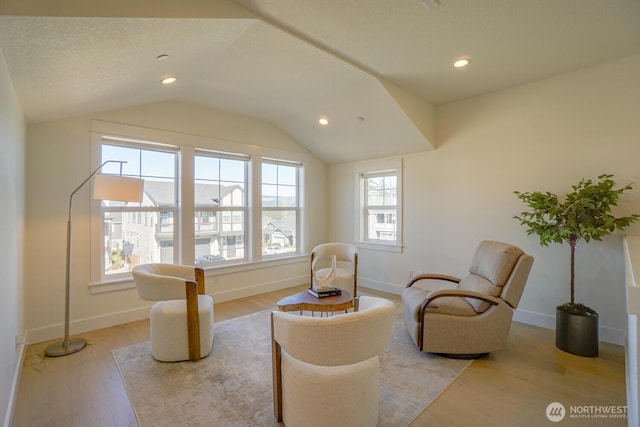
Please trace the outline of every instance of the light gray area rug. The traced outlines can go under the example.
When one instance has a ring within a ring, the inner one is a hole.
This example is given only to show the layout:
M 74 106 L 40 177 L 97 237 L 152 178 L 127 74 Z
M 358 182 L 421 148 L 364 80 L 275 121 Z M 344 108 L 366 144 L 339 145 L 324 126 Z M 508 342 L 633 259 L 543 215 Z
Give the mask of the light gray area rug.
M 208 357 L 197 362 L 162 363 L 152 359 L 149 341 L 112 351 L 139 423 L 143 427 L 180 426 L 279 426 L 273 415 L 270 326 L 270 311 L 268 310 L 214 324 L 214 349 Z M 399 310 L 396 315 L 393 335 L 387 349 L 380 357 L 380 383 L 381 389 L 379 426 L 399 427 L 407 425 L 425 409 L 471 362 L 444 358 L 419 352 L 406 331 Z

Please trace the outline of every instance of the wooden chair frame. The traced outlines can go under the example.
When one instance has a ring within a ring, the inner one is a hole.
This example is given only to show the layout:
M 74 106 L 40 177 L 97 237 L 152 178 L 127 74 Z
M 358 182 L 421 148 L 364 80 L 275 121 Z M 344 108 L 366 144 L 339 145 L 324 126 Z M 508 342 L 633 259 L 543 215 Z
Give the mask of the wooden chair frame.
M 272 354 L 273 396 L 274 416 L 278 422 L 282 422 L 283 418 L 282 387 L 282 374 L 281 361 L 282 363 L 281 345 L 275 340 L 274 333 L 274 327 L 273 312 L 270 317 L 271 321 L 271 334 Z
M 195 281 L 186 281 L 186 299 L 187 321 L 188 332 L 189 354 L 189 360 L 194 361 L 200 360 L 200 332 L 198 299 L 198 295 L 205 295 L 205 281 L 204 270 L 201 268 L 195 268 Z
M 468 291 L 462 291 L 457 289 L 453 289 L 445 293 L 439 293 L 435 296 L 425 299 L 420 306 L 419 314 L 419 319 L 423 319 L 419 323 L 418 347 L 420 351 L 424 350 L 423 342 L 424 336 L 424 317 L 427 306 L 438 298 L 445 297 L 461 297 L 478 299 L 486 302 L 492 305 L 498 305 L 499 303 L 498 299 L 490 296 L 491 295 L 481 295 L 476 292 Z M 455 283 L 459 283 L 461 279 L 453 276 L 438 274 L 421 274 L 412 278 L 406 286 L 407 289 L 416 282 L 423 279 L 433 279 L 449 281 Z

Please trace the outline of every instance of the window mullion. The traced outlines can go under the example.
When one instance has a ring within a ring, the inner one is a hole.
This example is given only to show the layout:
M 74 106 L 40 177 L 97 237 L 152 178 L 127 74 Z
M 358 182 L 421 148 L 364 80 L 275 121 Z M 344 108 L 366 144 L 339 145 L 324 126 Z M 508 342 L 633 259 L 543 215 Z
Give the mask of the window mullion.
M 248 216 L 249 220 L 250 250 L 252 260 L 260 260 L 262 257 L 262 184 L 262 159 L 258 156 L 252 156 L 251 160 L 248 180 L 250 189 L 249 204 L 248 208 L 249 212 Z
M 195 265 L 195 227 L 194 220 L 195 216 L 194 199 L 194 161 L 195 151 L 193 147 L 183 146 L 179 155 L 178 182 L 178 187 L 180 191 L 178 193 L 178 221 L 179 225 L 176 238 L 176 245 L 179 249 L 173 253 L 176 262 L 188 265 Z

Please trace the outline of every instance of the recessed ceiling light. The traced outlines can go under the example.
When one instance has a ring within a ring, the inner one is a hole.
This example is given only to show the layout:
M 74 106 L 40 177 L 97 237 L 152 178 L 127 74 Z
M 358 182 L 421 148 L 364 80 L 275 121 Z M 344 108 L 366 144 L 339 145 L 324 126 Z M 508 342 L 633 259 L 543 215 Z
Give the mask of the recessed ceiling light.
M 463 58 L 456 60 L 453 64 L 453 66 L 456 68 L 461 68 L 465 67 L 469 65 L 470 61 L 468 58 Z
M 176 82 L 177 78 L 173 76 L 168 76 L 170 77 L 163 78 L 161 81 L 162 84 L 167 85 L 171 84 L 175 82 Z
M 156 59 L 162 61 L 162 60 L 166 60 L 170 57 L 169 56 L 168 54 L 160 54 L 162 55 L 158 55 Z
M 318 123 L 322 126 L 327 126 L 329 123 L 329 121 L 327 117 L 320 117 L 318 121 Z

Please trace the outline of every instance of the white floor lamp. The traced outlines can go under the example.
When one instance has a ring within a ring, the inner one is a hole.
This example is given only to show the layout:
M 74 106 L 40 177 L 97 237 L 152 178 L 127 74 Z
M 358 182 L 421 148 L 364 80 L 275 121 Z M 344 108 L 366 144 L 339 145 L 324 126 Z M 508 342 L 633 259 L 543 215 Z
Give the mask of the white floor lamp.
M 45 355 L 53 357 L 62 356 L 77 352 L 86 347 L 87 341 L 82 338 L 69 338 L 69 321 L 70 287 L 71 241 L 71 216 L 73 196 L 108 163 L 120 163 L 120 175 L 106 175 L 102 174 L 95 177 L 94 184 L 93 199 L 129 202 L 142 202 L 144 183 L 143 179 L 122 176 L 122 165 L 125 161 L 107 160 L 91 173 L 71 194 L 69 198 L 69 211 L 67 225 L 66 275 L 65 282 L 65 308 L 64 339 L 49 345 L 45 350 Z

